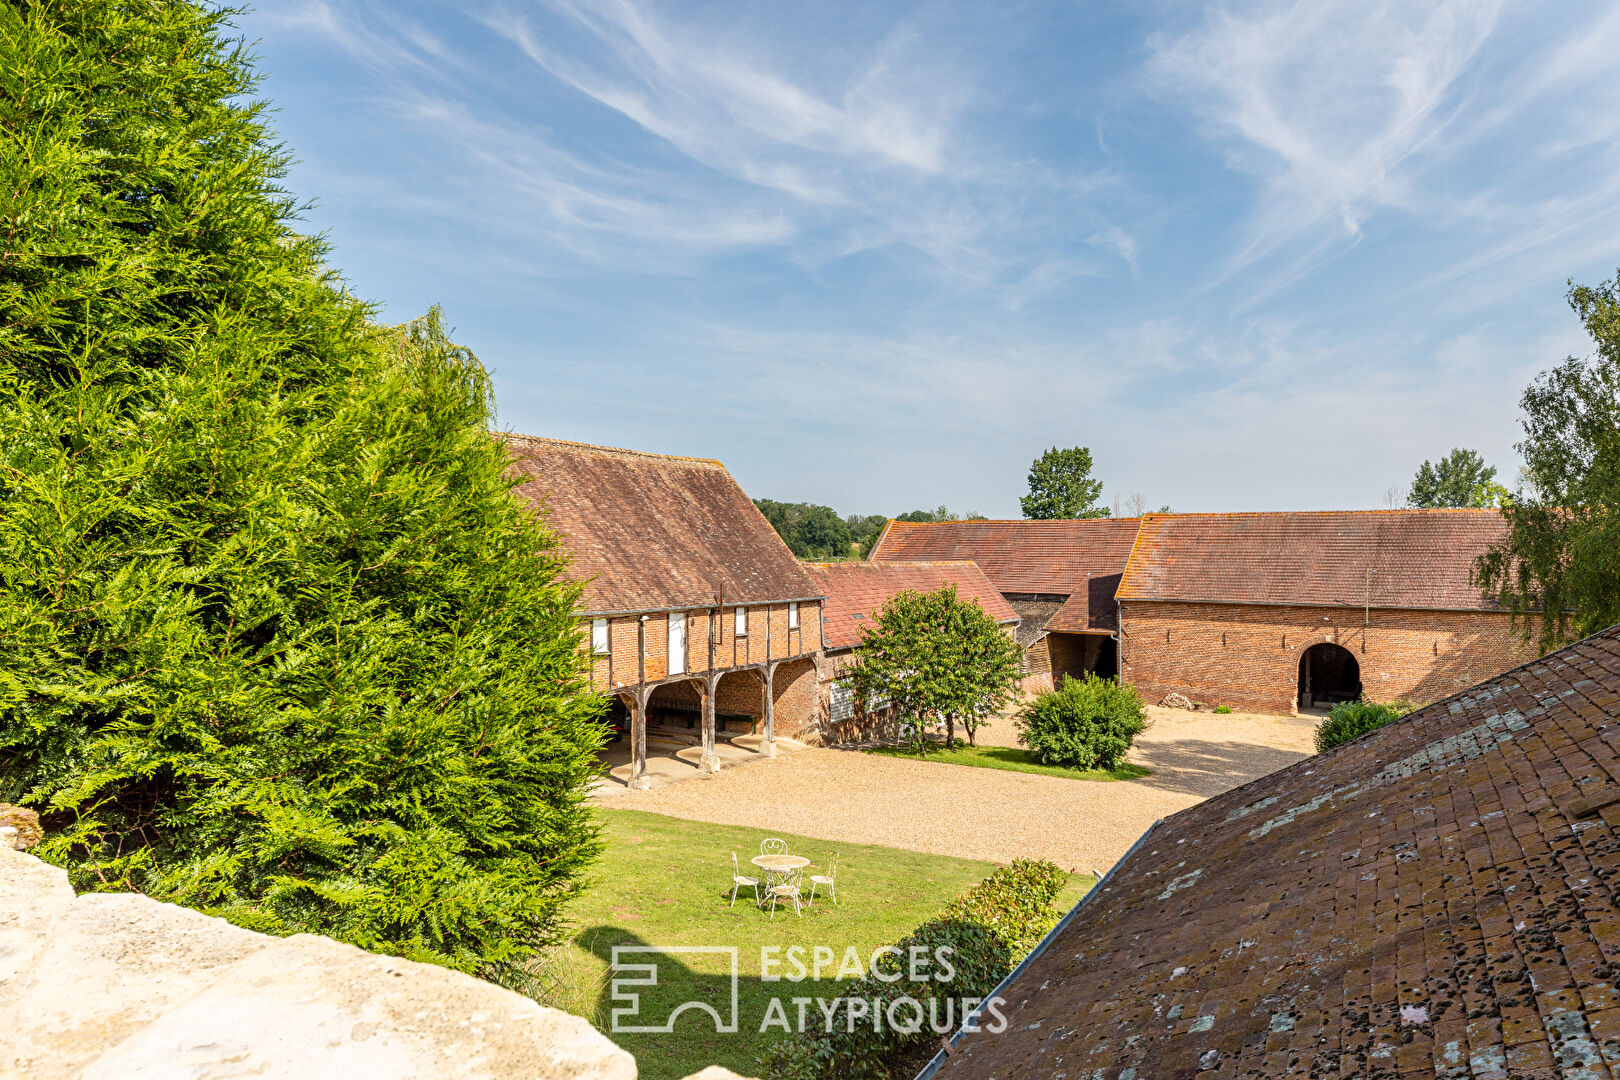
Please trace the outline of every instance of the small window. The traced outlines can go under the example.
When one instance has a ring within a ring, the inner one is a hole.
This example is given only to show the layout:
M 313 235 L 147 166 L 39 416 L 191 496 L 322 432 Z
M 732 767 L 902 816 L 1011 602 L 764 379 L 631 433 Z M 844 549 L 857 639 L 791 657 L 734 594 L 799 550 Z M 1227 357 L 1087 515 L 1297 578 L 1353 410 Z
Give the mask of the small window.
M 800 625 L 799 620 L 799 606 L 797 602 L 790 602 L 788 606 L 788 629 L 798 629 Z
M 605 655 L 609 652 L 608 635 L 608 621 L 604 618 L 592 620 L 592 651 L 594 655 Z
M 735 609 L 734 618 L 734 633 L 736 637 L 746 637 L 748 634 L 747 609 L 739 607 Z

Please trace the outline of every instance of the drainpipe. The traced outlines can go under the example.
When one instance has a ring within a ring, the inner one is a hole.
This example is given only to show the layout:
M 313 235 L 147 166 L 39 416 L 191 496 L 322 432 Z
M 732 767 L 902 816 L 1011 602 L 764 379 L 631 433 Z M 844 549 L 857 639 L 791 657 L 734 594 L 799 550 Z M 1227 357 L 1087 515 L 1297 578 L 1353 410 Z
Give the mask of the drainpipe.
M 1094 885 L 1060 921 L 1010 973 L 1001 981 L 984 1001 L 963 1019 L 962 1027 L 957 1030 L 916 1076 L 914 1080 L 930 1080 L 946 1062 L 972 1023 L 981 1016 L 986 1004 L 1000 997 L 1025 971 L 1066 929 L 1090 900 L 1101 891 L 1105 882 L 1111 880 L 1118 868 L 1140 848 L 1163 819 L 1157 819 L 1142 833 L 1128 850 Z

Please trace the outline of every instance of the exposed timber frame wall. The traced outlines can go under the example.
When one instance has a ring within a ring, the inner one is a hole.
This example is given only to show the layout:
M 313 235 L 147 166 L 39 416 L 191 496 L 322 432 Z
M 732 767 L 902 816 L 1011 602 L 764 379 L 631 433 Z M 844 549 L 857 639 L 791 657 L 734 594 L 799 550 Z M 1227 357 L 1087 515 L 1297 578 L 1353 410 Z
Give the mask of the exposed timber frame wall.
M 718 604 L 635 613 L 587 614 L 584 618 L 588 642 L 591 622 L 606 617 L 606 649 L 591 656 L 593 689 L 619 697 L 629 714 L 632 766 L 629 787 L 644 790 L 650 782 L 646 774 L 646 736 L 649 701 L 657 688 L 686 682 L 700 695 L 702 716 L 700 769 L 707 774 L 718 770 L 716 704 L 721 678 L 731 673 L 752 672 L 760 681 L 761 728 L 759 752 L 764 756 L 776 755 L 776 676 L 782 664 L 816 659 L 822 648 L 821 597 L 753 605 L 729 603 Z M 673 613 L 685 616 L 685 652 L 680 670 L 671 671 L 669 618 Z M 808 718 L 790 717 L 790 728 L 798 730 Z M 737 634 L 737 610 L 743 610 L 743 634 Z

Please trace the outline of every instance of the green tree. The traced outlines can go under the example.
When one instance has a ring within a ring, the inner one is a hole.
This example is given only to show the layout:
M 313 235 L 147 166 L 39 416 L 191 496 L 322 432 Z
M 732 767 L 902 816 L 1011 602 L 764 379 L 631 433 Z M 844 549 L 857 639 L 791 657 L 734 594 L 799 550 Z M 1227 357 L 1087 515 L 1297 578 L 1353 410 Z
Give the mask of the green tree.
M 897 516 L 895 520 L 910 523 L 930 523 L 956 521 L 962 520 L 963 516 L 950 510 L 942 504 L 932 510 L 915 510 Z
M 755 504 L 792 552 L 801 559 L 849 559 L 854 542 L 848 524 L 829 507 L 807 503 L 786 503 L 756 498 Z
M 1085 446 L 1060 449 L 1053 447 L 1032 463 L 1028 476 L 1029 493 L 1020 499 L 1024 518 L 1046 520 L 1108 517 L 1110 511 L 1098 503 L 1104 485 L 1091 476 L 1093 465 L 1091 453 Z
M 1425 460 L 1418 469 L 1407 495 L 1408 505 L 1415 508 L 1480 508 L 1500 506 L 1507 501 L 1508 491 L 1495 480 L 1496 467 L 1486 465 L 1481 455 L 1472 449 L 1456 448 L 1435 464 Z
M 868 558 L 875 543 L 887 522 L 887 518 L 881 515 L 859 515 L 851 514 L 845 520 L 858 555 L 862 559 Z
M 313 932 L 511 982 L 532 952 L 558 935 L 563 902 L 599 845 L 585 798 L 601 736 L 575 614 L 578 597 L 553 534 L 512 496 L 504 448 L 490 435 L 491 385 L 477 358 L 449 342 L 436 314 L 402 329 L 382 330 L 324 267 L 324 245 L 294 230 L 295 201 L 281 187 L 289 161 L 266 126 L 255 75 L 223 12 L 189 0 L 45 0 L 0 6 L 0 205 L 7 235 L 0 265 L 0 798 L 41 808 L 49 831 L 39 854 L 66 867 L 78 889 L 136 890 L 273 934 Z
M 954 584 L 931 592 L 905 591 L 890 599 L 874 619 L 875 627 L 864 629 L 850 677 L 859 701 L 886 701 L 907 726 L 913 746 L 926 753 L 929 733 L 943 723 L 948 746 L 955 740 L 955 725 L 962 722 L 972 742 L 978 729 L 1010 700 L 1021 674 L 1021 653 L 1015 642 L 973 599 L 960 599 Z
M 1620 277 L 1594 286 L 1570 286 L 1568 301 L 1597 346 L 1589 358 L 1570 357 L 1537 378 L 1521 397 L 1525 438 L 1517 447 L 1525 463 L 1522 489 L 1502 508 L 1510 529 L 1506 538 L 1483 556 L 1476 567 L 1475 581 L 1516 615 L 1527 636 L 1545 650 L 1620 622 Z

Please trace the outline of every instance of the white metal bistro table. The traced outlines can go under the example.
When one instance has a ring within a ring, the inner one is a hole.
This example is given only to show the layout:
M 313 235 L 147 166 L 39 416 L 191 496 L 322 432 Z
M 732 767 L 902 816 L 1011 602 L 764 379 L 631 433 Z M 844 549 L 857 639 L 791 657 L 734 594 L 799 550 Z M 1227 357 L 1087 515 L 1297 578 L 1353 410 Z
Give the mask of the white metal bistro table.
M 771 885 L 781 883 L 790 872 L 809 866 L 811 862 L 807 857 L 783 854 L 764 854 L 751 858 L 751 863 L 761 868 L 765 874 L 767 891 Z

